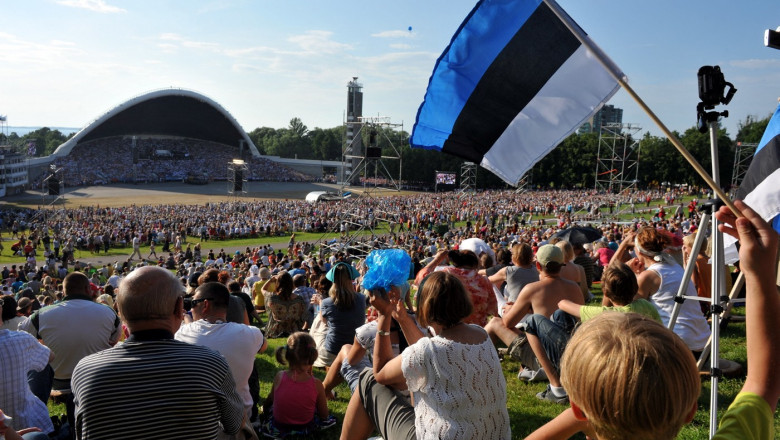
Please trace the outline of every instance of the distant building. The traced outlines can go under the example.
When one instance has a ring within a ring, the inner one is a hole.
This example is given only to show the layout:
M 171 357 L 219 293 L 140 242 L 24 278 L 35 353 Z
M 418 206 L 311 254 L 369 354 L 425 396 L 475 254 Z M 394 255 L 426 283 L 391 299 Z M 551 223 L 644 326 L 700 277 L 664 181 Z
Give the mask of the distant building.
M 612 105 L 605 105 L 588 121 L 581 126 L 578 130 L 579 134 L 588 133 L 599 133 L 603 125 L 610 123 L 622 123 L 623 110 L 621 108 L 617 108 Z
M 27 157 L 17 152 L 10 146 L 2 146 L 0 149 L 0 197 L 21 193 L 26 187 L 28 183 L 28 174 Z

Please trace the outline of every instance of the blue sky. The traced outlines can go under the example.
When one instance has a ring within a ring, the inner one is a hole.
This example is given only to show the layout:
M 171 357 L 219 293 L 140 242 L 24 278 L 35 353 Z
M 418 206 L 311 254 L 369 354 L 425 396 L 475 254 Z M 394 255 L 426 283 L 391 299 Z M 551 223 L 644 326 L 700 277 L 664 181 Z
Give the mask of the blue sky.
M 341 125 L 346 104 L 346 83 L 355 75 L 364 85 L 364 116 L 387 116 L 410 132 L 436 59 L 475 2 L 459 0 L 407 0 L 352 2 L 337 0 L 186 0 L 0 0 L 0 115 L 7 114 L 9 126 L 48 126 L 81 127 L 119 103 L 151 90 L 175 86 L 195 90 L 221 103 L 248 132 L 259 126 L 286 127 L 290 119 L 299 116 L 309 128 Z M 745 1 L 705 0 L 562 0 L 558 2 L 627 75 L 631 85 L 668 127 L 681 132 L 694 125 L 697 96 L 697 70 L 702 65 L 717 64 L 738 90 L 730 106 L 725 125 L 732 137 L 748 115 L 765 117 L 775 110 L 780 92 L 780 51 L 763 47 L 763 31 L 780 27 L 780 3 L 776 0 Z M 660 136 L 660 131 L 623 90 L 609 102 L 624 109 L 624 122 L 639 123 L 644 130 Z

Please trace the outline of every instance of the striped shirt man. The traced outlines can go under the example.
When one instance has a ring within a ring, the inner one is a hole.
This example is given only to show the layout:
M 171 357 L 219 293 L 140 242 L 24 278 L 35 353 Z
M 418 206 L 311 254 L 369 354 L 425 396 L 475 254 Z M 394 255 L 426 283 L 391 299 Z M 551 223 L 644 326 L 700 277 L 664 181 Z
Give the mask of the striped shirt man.
M 221 431 L 235 435 L 243 422 L 243 405 L 228 365 L 222 356 L 207 347 L 193 345 L 173 340 L 173 335 L 165 330 L 144 330 L 133 333 L 124 344 L 89 356 L 80 361 L 73 374 L 72 385 L 76 407 L 76 434 L 79 439 L 216 439 Z

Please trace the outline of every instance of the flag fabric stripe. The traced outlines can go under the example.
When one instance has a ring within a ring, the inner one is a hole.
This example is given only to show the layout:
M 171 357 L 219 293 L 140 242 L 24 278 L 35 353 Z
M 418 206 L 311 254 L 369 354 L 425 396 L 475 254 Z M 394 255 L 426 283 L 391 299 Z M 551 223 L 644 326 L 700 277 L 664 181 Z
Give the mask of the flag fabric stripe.
M 752 161 L 737 192 L 737 198 L 742 199 L 766 220 L 771 221 L 780 214 L 780 105 L 770 120 L 755 153 Z M 779 226 L 777 221 L 774 226 Z
M 544 85 L 577 49 L 581 45 L 576 38 L 545 4 L 541 4 L 502 50 L 482 77 L 458 116 L 451 133 L 441 151 L 473 161 L 479 162 L 521 110 L 525 108 Z
M 780 214 L 780 169 L 776 168 L 779 162 L 775 162 L 775 169 L 772 173 L 767 175 L 762 181 L 758 183 L 750 193 L 745 196 L 743 200 L 749 205 L 767 221 L 771 221 Z M 780 144 L 776 144 L 775 148 L 779 147 Z M 776 153 L 774 159 L 777 160 Z M 759 159 L 757 156 L 754 161 Z
M 491 65 L 496 57 L 536 9 L 541 1 L 522 1 L 504 0 L 491 2 L 500 6 L 496 8 L 482 8 L 482 0 L 477 4 L 457 30 L 450 43 L 436 62 L 429 84 L 424 103 L 418 110 L 417 121 L 426 120 L 433 123 L 415 127 L 415 133 L 422 139 L 421 144 L 433 149 L 440 149 L 448 137 L 454 123 L 479 80 Z M 479 50 L 474 50 L 472 42 L 475 37 L 481 38 Z
M 510 183 L 516 184 L 525 172 L 600 108 L 619 88 L 618 83 L 595 56 L 583 47 L 578 37 L 587 38 L 578 26 L 574 26 L 578 36 L 571 32 L 546 2 L 535 0 L 481 0 L 461 27 L 437 63 L 424 100 L 419 109 L 411 140 L 412 147 L 439 150 L 480 164 Z M 494 57 L 484 72 L 470 63 L 471 56 L 478 58 L 481 67 L 486 54 Z M 509 26 L 512 30 L 511 38 L 506 39 L 506 30 L 502 29 L 498 38 L 493 35 L 497 28 Z M 612 68 L 616 75 L 623 76 L 617 68 Z M 497 25 L 487 19 L 503 23 Z M 503 44 L 497 51 L 496 44 Z
M 764 219 L 772 224 L 774 229 L 780 233 L 780 106 L 778 106 L 767 126 L 749 167 L 737 191 L 736 198 L 744 201 Z M 726 263 L 732 263 L 739 258 L 734 244 L 736 240 L 729 236 L 724 236 Z
M 780 105 L 779 105 L 769 122 L 761 139 L 754 155 L 757 156 L 764 147 L 780 135 Z
M 619 90 L 619 86 L 606 70 L 597 67 L 598 61 L 592 57 L 584 46 L 580 47 L 558 70 L 522 111 L 517 115 L 483 159 L 481 165 L 506 181 L 511 181 L 512 176 L 504 176 L 503 170 L 527 170 L 540 160 L 587 120 L 597 108 L 578 108 L 576 102 L 598 102 L 606 96 L 606 100 Z M 570 88 L 571 84 L 582 82 L 582 72 L 590 72 L 587 82 L 589 87 Z M 566 132 L 561 127 L 572 127 Z M 562 97 L 568 95 L 566 99 Z

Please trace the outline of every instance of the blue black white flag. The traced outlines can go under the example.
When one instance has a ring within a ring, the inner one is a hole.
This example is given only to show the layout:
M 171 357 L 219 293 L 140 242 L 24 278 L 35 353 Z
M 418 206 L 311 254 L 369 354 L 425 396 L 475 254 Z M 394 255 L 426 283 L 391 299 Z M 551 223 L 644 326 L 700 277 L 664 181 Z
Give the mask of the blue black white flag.
M 765 219 L 772 222 L 774 229 L 780 232 L 780 107 L 779 105 L 767 126 L 754 155 L 753 159 L 737 192 L 737 199 L 743 200 Z
M 511 184 L 516 184 L 524 173 L 591 117 L 620 87 L 615 77 L 625 78 L 621 71 L 601 52 L 598 57 L 584 46 L 578 37 L 585 39 L 593 50 L 599 51 L 581 29 L 551 0 L 481 0 L 475 7 L 459 28 L 435 65 L 424 100 L 419 109 L 411 140 L 412 147 L 439 150 L 479 164 Z
M 744 201 L 765 220 L 772 223 L 773 228 L 780 233 L 780 104 L 769 122 L 755 152 L 751 163 L 737 191 L 736 198 Z M 730 264 L 740 259 L 735 244 L 736 240 L 730 236 L 724 234 L 725 262 Z

